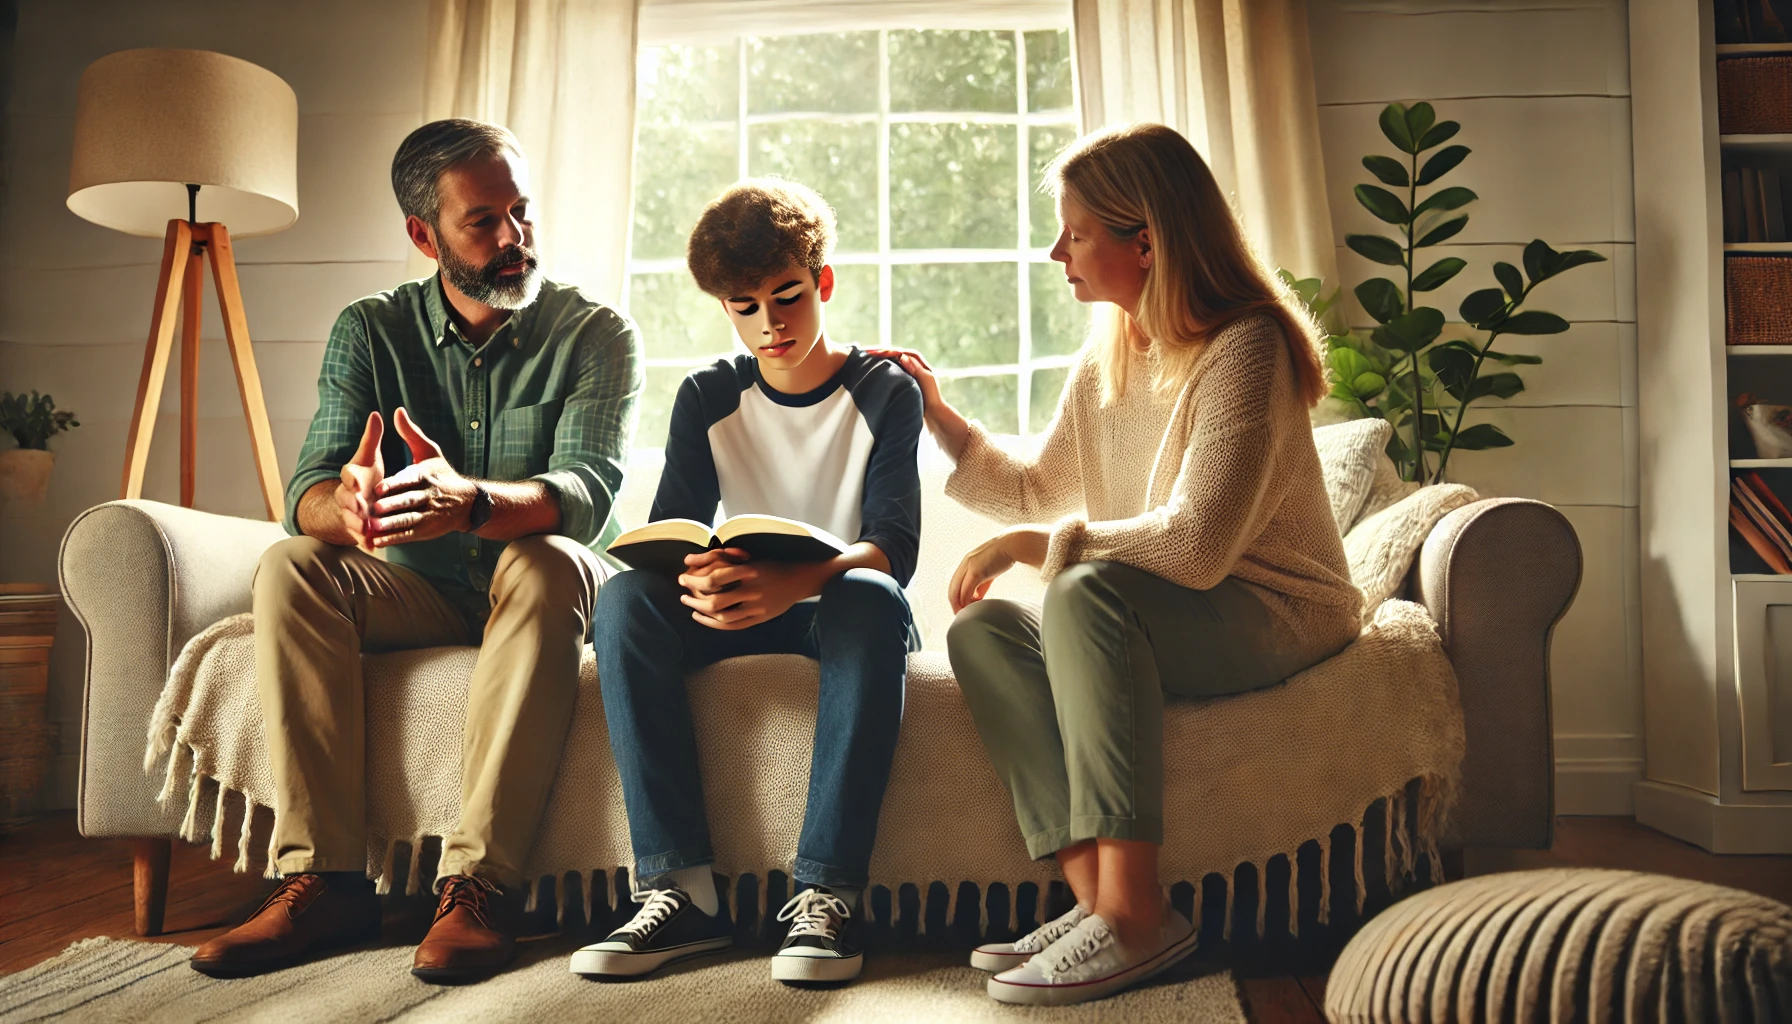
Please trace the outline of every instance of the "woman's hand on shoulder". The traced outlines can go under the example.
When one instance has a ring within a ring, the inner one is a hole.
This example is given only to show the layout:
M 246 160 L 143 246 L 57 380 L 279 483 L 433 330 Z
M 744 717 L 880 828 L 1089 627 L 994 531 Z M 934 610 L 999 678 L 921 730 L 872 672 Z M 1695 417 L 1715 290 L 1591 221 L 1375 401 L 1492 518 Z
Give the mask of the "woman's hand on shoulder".
M 872 348 L 865 350 L 868 356 L 889 359 L 915 379 L 922 393 L 926 426 L 949 456 L 955 460 L 961 455 L 969 435 L 969 422 L 944 400 L 935 372 L 922 353 L 914 350 L 894 348 Z
M 994 581 L 1018 562 L 1038 567 L 1044 562 L 1049 544 L 1050 530 L 1046 526 L 1027 524 L 1010 528 L 972 549 L 961 562 L 948 587 L 948 595 L 954 614 L 970 604 L 983 599 Z

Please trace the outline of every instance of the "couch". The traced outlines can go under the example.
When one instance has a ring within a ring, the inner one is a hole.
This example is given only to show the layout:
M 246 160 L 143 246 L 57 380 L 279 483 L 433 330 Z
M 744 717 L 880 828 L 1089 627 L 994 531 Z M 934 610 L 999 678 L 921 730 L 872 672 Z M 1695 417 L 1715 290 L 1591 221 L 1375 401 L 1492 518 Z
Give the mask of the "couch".
M 278 524 L 210 514 L 149 501 L 107 502 L 80 515 L 66 532 L 60 562 L 63 591 L 87 634 L 78 814 L 82 835 L 136 840 L 137 931 L 160 932 L 171 838 L 211 836 L 216 857 L 227 826 L 168 796 L 158 772 L 145 772 L 145 730 L 176 659 L 191 639 L 250 606 L 250 579 L 260 553 L 284 535 Z M 1440 837 L 1445 859 L 1466 847 L 1548 848 L 1554 815 L 1549 681 L 1551 633 L 1578 588 L 1581 567 L 1579 543 L 1566 519 L 1548 504 L 1524 499 L 1485 499 L 1454 509 L 1428 529 L 1398 596 L 1418 607 L 1454 673 L 1447 700 L 1460 705 L 1460 776 L 1449 781 L 1453 809 Z M 941 497 L 943 470 L 926 469 L 922 563 L 910 590 L 926 649 L 911 660 L 910 699 L 897 766 L 906 786 L 930 787 L 948 834 L 912 838 L 908 863 L 947 862 L 936 879 L 953 883 L 951 823 L 985 818 L 1019 838 L 998 783 L 975 747 L 943 657 L 946 580 L 963 552 L 997 527 Z M 743 692 L 792 679 L 787 696 L 798 712 L 779 740 L 764 739 L 755 771 L 792 774 L 797 788 L 806 780 L 808 753 L 800 713 L 806 684 L 812 722 L 813 673 L 770 657 L 723 663 L 708 671 L 693 707 L 728 706 L 714 715 L 744 715 Z M 370 704 L 378 659 L 387 677 L 421 677 L 425 661 L 450 677 L 471 667 L 470 649 L 369 657 Z M 723 872 L 772 868 L 795 836 L 774 836 L 733 853 Z M 952 770 L 902 771 L 918 746 L 942 736 L 957 760 Z M 633 473 L 619 505 L 628 521 L 641 522 L 656 472 Z M 1039 582 L 1022 568 L 998 584 L 995 595 L 1036 596 Z M 1039 880 L 1051 867 L 1019 864 L 997 878 L 968 878 L 975 882 Z M 168 790 L 175 790 L 175 770 L 195 774 L 191 804 L 200 804 L 200 773 L 178 761 L 169 766 Z M 1166 789 L 1196 785 L 1167 769 Z M 1286 693 L 1258 698 L 1269 702 L 1299 699 L 1292 680 Z M 231 698 L 254 701 L 252 678 Z M 240 869 L 249 859 L 249 829 L 244 825 Z M 414 770 L 401 759 L 387 770 L 401 775 Z M 238 644 L 234 673 L 243 675 L 244 649 Z M 892 843 L 887 813 L 879 850 Z M 370 852 L 370 874 L 382 871 L 376 849 Z M 1179 713 L 1197 717 L 1225 710 L 1198 708 Z M 1362 843 L 1356 843 L 1360 905 Z M 600 801 L 616 794 L 593 781 Z M 1289 738 L 1270 737 L 1262 751 Z

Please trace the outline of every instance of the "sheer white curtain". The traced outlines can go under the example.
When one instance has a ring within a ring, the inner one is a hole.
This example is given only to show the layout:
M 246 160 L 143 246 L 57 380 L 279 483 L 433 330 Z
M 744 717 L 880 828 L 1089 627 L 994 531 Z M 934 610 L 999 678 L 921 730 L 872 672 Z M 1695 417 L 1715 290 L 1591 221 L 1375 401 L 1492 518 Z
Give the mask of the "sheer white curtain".
M 1336 258 L 1325 186 L 1304 0 L 1074 0 L 1073 40 L 1083 130 L 1136 121 L 1154 121 L 1170 125 L 1185 135 L 1211 166 L 1223 190 L 1230 195 L 1250 237 L 1263 258 L 1302 277 L 1318 276 L 1337 284 Z
M 579 285 L 605 304 L 619 305 L 625 277 L 629 229 L 635 106 L 635 59 L 638 0 L 431 0 L 424 120 L 464 116 L 506 125 L 517 135 L 530 161 L 537 239 L 547 275 L 556 280 Z M 412 269 L 420 276 L 434 267 L 418 253 Z

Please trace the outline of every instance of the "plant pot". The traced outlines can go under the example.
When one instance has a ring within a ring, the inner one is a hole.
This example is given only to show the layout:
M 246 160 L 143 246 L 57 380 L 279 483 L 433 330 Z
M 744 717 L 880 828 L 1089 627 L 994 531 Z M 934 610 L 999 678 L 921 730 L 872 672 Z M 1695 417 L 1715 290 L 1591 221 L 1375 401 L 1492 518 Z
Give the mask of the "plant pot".
M 0 584 L 0 685 L 0 831 L 32 816 L 41 808 L 40 795 L 51 752 L 54 729 L 46 720 L 46 699 L 50 656 L 61 599 L 50 586 L 34 584 Z
M 55 455 L 47 450 L 18 448 L 0 452 L 0 501 L 40 503 L 45 499 Z

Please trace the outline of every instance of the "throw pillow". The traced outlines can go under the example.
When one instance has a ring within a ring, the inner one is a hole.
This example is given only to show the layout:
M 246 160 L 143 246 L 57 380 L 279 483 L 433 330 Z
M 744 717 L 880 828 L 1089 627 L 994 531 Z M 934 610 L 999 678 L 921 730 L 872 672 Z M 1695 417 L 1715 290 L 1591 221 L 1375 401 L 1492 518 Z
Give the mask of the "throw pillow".
M 1751 1022 L 1792 1020 L 1792 907 L 1736 889 L 1653 874 L 1599 869 L 1552 869 L 1490 875 L 1457 882 L 1407 898 L 1366 924 L 1340 954 L 1326 985 L 1325 1012 L 1332 1024 L 1431 1021 L 1646 1021 Z
M 1344 537 L 1344 546 L 1353 581 L 1365 597 L 1363 611 L 1366 622 L 1382 602 L 1398 593 L 1404 582 L 1414 557 L 1435 524 L 1452 510 L 1477 500 L 1478 495 L 1472 488 L 1458 484 L 1441 484 L 1421 488 L 1377 513 L 1361 520 Z
M 1375 471 L 1362 507 L 1358 513 L 1356 522 L 1360 522 L 1381 511 L 1416 491 L 1420 486 L 1417 482 L 1407 481 L 1401 478 L 1399 471 L 1391 459 L 1384 452 L 1376 460 Z
M 1357 520 L 1375 475 L 1377 458 L 1381 458 L 1393 428 L 1385 420 L 1365 418 L 1314 428 L 1313 436 L 1333 514 L 1341 535 L 1347 532 Z

